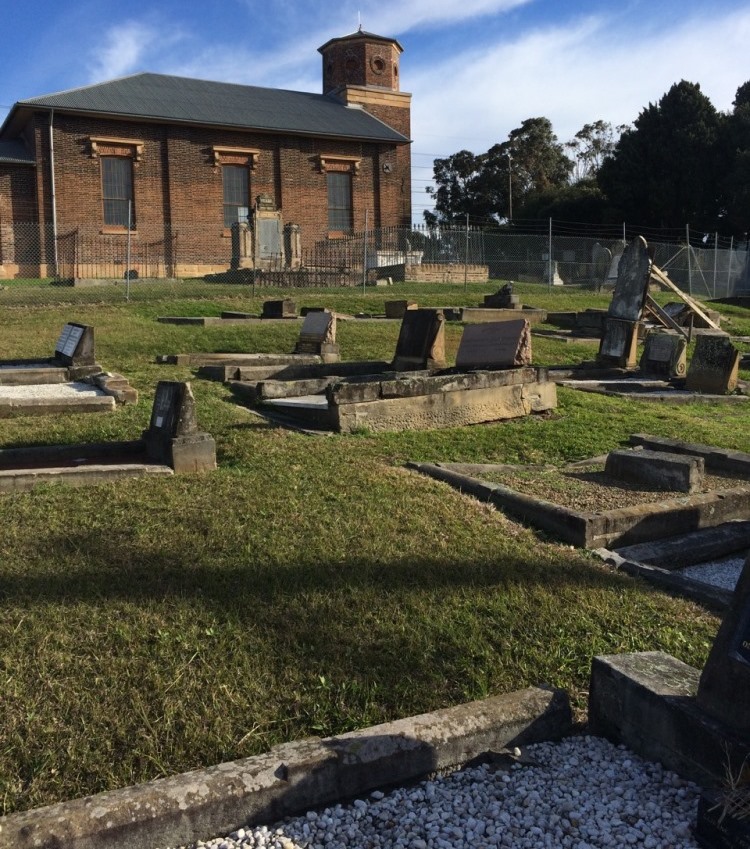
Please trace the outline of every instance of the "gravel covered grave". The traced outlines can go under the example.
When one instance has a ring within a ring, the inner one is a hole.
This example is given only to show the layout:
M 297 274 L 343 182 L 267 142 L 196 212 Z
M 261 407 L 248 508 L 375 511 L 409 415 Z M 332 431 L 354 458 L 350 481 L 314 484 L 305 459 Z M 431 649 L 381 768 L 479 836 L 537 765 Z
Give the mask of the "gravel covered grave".
M 699 791 L 695 785 L 600 738 L 582 736 L 567 738 L 561 742 L 529 745 L 517 760 L 510 756 L 386 794 L 378 791 L 350 803 L 312 812 L 271 825 L 238 830 L 230 835 L 191 845 L 216 849 L 399 849 L 481 849 L 485 847 L 511 847 L 515 849 L 635 847 L 646 849 L 698 849 L 691 830 L 696 816 Z

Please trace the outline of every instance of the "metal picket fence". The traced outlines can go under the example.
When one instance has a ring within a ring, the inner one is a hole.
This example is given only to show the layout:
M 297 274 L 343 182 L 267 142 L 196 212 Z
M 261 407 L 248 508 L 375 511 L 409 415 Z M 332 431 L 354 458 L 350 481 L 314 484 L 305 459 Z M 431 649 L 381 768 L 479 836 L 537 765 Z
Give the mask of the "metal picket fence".
M 146 233 L 140 225 L 138 234 L 106 234 L 97 228 L 81 226 L 55 233 L 34 223 L 0 223 L 0 304 L 45 304 L 65 300 L 69 287 L 77 291 L 73 300 L 94 302 L 172 297 L 213 297 L 225 291 L 237 294 L 237 287 L 365 286 L 380 277 L 431 282 L 438 286 L 467 279 L 467 270 L 495 281 L 523 281 L 551 287 L 579 286 L 599 289 L 615 280 L 618 254 L 637 231 L 624 226 L 621 233 L 594 231 L 563 222 L 541 221 L 505 228 L 444 227 L 378 228 L 308 245 L 298 236 L 296 245 L 281 239 L 277 252 L 249 258 L 240 252 L 238 239 L 196 232 Z M 688 228 L 683 239 L 660 240 L 658 234 L 648 239 L 655 261 L 683 291 L 701 298 L 718 298 L 750 293 L 749 245 L 699 233 L 692 237 Z

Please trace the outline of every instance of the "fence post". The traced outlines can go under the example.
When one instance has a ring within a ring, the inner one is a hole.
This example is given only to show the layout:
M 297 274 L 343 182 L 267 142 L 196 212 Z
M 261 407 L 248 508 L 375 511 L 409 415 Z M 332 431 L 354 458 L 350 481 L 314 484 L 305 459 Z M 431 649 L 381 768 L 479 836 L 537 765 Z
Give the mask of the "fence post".
M 549 217 L 549 224 L 548 247 L 548 287 L 550 291 L 552 290 L 553 278 L 553 270 L 552 247 L 552 217 Z
M 464 292 L 468 291 L 467 290 L 468 276 L 468 261 L 469 239 L 469 215 L 467 212 L 466 217 L 465 244 L 464 274 Z
M 362 291 L 364 297 L 366 290 L 367 266 L 367 255 L 368 221 L 368 211 L 366 208 L 365 213 L 365 223 L 363 241 L 363 254 Z
M 690 237 L 689 224 L 686 224 L 686 233 L 687 251 L 688 273 L 688 294 L 692 295 L 692 273 L 691 254 Z
M 126 263 L 126 301 L 129 301 L 130 293 L 130 275 L 131 253 L 131 249 L 132 201 L 128 199 L 128 227 L 127 240 Z
M 730 292 L 731 272 L 732 265 L 733 261 L 733 235 L 730 239 L 729 257 L 727 265 L 727 297 L 733 295 L 733 292 Z
M 715 232 L 714 255 L 713 283 L 713 298 L 716 299 L 716 288 L 717 268 L 718 246 L 718 232 Z

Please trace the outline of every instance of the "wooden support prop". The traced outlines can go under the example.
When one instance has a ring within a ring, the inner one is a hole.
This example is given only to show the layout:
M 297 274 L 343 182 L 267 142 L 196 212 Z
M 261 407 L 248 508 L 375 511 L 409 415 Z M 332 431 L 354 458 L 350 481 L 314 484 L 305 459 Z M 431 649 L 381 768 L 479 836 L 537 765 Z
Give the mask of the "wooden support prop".
M 688 337 L 688 330 L 680 325 L 667 313 L 660 306 L 650 295 L 647 295 L 644 310 L 659 323 L 666 328 L 674 330 L 678 332 L 686 338 Z
M 651 271 L 651 278 L 671 291 L 685 303 L 697 315 L 705 322 L 709 328 L 720 331 L 721 329 L 715 322 L 711 320 L 703 310 L 698 302 L 678 288 L 658 266 L 652 264 Z

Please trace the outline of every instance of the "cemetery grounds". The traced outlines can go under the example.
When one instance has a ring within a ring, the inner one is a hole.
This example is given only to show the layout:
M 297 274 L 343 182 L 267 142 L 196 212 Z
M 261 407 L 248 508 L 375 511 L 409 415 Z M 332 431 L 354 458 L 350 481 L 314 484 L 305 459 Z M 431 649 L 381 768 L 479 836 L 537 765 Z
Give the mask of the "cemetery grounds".
M 750 411 L 745 404 L 669 406 L 558 389 L 559 409 L 543 416 L 471 427 L 419 432 L 312 436 L 273 426 L 236 402 L 223 384 L 195 378 L 191 368 L 155 364 L 157 354 L 200 351 L 290 352 L 300 327 L 297 323 L 223 327 L 159 324 L 159 315 L 218 315 L 223 309 L 260 313 L 263 300 L 291 296 L 299 307 L 321 305 L 344 313 L 383 312 L 383 301 L 409 297 L 425 307 L 476 304 L 501 284 L 421 287 L 409 283 L 369 290 L 258 290 L 253 298 L 226 286 L 213 298 L 96 304 L 94 292 L 58 291 L 46 306 L 4 308 L 0 359 L 45 357 L 67 320 L 95 325 L 97 361 L 125 375 L 140 394 L 140 402 L 111 414 L 0 419 L 0 447 L 136 439 L 147 425 L 157 379 L 192 380 L 200 428 L 216 438 L 219 469 L 206 475 L 138 479 L 78 489 L 52 485 L 2 498 L 0 545 L 0 815 L 259 753 L 289 739 L 329 735 L 541 683 L 568 689 L 579 721 L 583 721 L 592 655 L 660 649 L 702 668 L 720 620 L 713 612 L 605 567 L 593 554 L 557 543 L 489 507 L 403 467 L 407 461 L 559 465 L 605 453 L 639 432 L 749 451 Z M 342 359 L 391 359 L 399 322 L 350 322 L 337 323 Z M 608 307 L 609 294 L 515 284 L 525 304 L 558 311 Z M 535 365 L 574 363 L 594 357 L 597 348 L 533 337 Z M 750 310 L 719 305 L 731 335 L 750 336 Z M 462 326 L 446 325 L 448 361 L 454 358 Z

